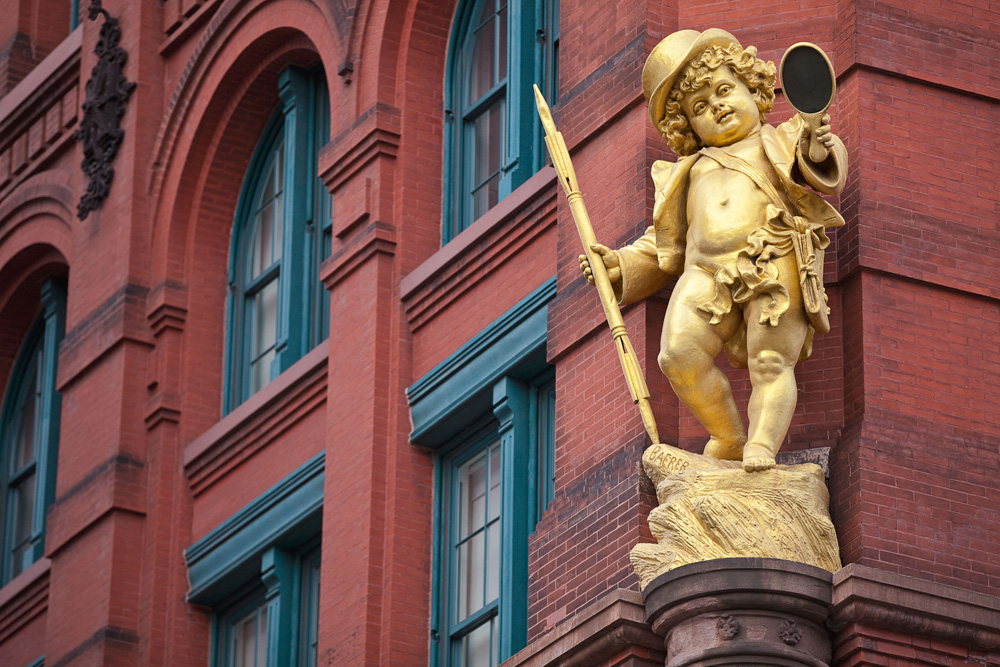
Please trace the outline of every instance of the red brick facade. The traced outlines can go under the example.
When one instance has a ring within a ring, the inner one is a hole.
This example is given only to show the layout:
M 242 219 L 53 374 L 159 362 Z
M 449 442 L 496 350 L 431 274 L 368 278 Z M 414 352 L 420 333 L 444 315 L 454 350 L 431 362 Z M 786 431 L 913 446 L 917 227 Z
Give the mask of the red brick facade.
M 656 498 L 638 463 L 647 438 L 626 390 L 596 296 L 579 276 L 577 231 L 550 166 L 542 169 L 450 243 L 442 246 L 445 66 L 458 0 L 104 0 L 103 7 L 121 22 L 126 78 L 137 83 L 121 121 L 124 132 L 109 198 L 83 221 L 75 213 L 85 186 L 82 143 L 75 138 L 102 19 L 86 20 L 69 33 L 68 1 L 0 0 L 0 68 L 0 388 L 5 390 L 47 277 L 67 278 L 66 334 L 59 349 L 57 386 L 62 396 L 57 481 L 46 524 L 44 557 L 0 589 L 0 664 L 20 667 L 44 655 L 44 665 L 212 665 L 212 609 L 186 601 L 190 584 L 184 551 L 325 449 L 318 656 L 320 665 L 429 665 L 433 603 L 436 453 L 413 445 L 407 389 L 555 274 L 558 294 L 548 307 L 546 356 L 556 375 L 555 497 L 529 540 L 528 639 L 535 664 L 661 665 L 663 658 L 636 619 L 638 585 L 626 557 L 633 544 L 650 539 L 645 518 Z M 860 611 L 843 602 L 832 625 L 835 665 L 1000 665 L 1000 631 L 980 619 L 1000 619 L 1000 201 L 995 181 L 1000 151 L 1000 8 L 988 1 L 612 2 L 561 1 L 558 125 L 566 138 L 598 237 L 610 246 L 627 243 L 645 228 L 653 205 L 650 164 L 671 154 L 649 123 L 639 77 L 646 54 L 677 28 L 725 28 L 775 62 L 793 41 L 812 40 L 829 52 L 839 76 L 832 126 L 851 152 L 851 175 L 837 203 L 848 224 L 835 232 L 825 268 L 832 327 L 798 369 L 799 405 L 782 452 L 829 447 L 831 511 L 852 581 L 913 582 L 926 596 L 893 617 L 892 594 Z M 334 198 L 333 247 L 318 276 L 331 294 L 330 337 L 238 408 L 223 416 L 228 276 L 235 211 L 252 153 L 277 102 L 278 75 L 287 65 L 323 66 L 330 92 L 330 141 L 320 149 L 318 174 Z M 673 395 L 655 363 L 666 292 L 625 310 L 625 320 L 647 375 L 662 438 L 693 451 L 703 446 L 703 430 Z M 623 637 L 559 664 L 554 641 L 580 645 L 617 631 Z M 738 405 L 751 391 L 745 373 L 730 372 Z M 772 121 L 792 113 L 780 96 Z

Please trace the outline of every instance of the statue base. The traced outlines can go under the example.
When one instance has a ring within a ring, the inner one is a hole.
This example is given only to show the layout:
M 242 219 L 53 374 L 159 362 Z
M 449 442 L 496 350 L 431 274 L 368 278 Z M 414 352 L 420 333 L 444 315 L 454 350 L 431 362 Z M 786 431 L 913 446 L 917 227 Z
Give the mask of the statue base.
M 746 473 L 739 461 L 727 461 L 692 453 L 664 444 L 656 444 L 646 450 L 642 458 L 644 469 L 655 486 L 659 505 L 649 515 L 649 529 L 658 542 L 635 545 L 631 553 L 631 561 L 643 589 L 659 576 L 676 568 L 698 562 L 747 557 L 800 562 L 835 573 L 841 566 L 837 537 L 829 515 L 829 495 L 821 467 L 815 464 L 779 465 L 770 470 Z
M 767 558 L 728 558 L 685 565 L 657 577 L 643 591 L 647 619 L 656 634 L 663 637 L 667 654 L 666 667 L 764 666 L 793 667 L 828 667 L 831 657 L 831 639 L 824 625 L 832 602 L 832 573 L 806 564 Z

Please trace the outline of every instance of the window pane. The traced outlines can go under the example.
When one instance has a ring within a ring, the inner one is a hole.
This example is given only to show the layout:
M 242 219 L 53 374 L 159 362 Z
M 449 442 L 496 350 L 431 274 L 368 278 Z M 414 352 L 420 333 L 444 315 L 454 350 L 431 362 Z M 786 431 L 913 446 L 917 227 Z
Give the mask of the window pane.
M 495 4 L 494 0 L 486 0 L 483 4 L 478 19 L 474 25 L 478 27 L 482 26 L 493 18 Z M 502 4 L 505 0 L 501 0 Z
M 475 613 L 499 597 L 501 485 L 502 476 L 500 443 L 496 442 L 458 468 L 457 472 L 459 495 L 459 525 L 453 539 L 456 544 L 456 571 L 454 580 L 454 593 L 456 597 L 456 623 Z
M 280 140 L 275 150 L 274 169 L 275 194 L 280 194 L 283 190 L 284 148 L 283 140 Z
M 471 632 L 462 639 L 462 667 L 491 667 L 496 664 L 493 647 L 494 643 L 493 638 L 495 621 L 491 619 Z
M 14 505 L 13 546 L 12 576 L 16 576 L 34 561 L 30 549 L 35 490 L 35 475 L 31 474 L 25 478 L 15 487 L 11 491 Z
M 273 264 L 275 255 L 274 240 L 274 206 L 269 203 L 258 212 L 254 224 L 253 243 L 253 257 L 250 276 L 251 280 L 257 277 Z
M 504 135 L 504 123 L 503 116 L 504 102 L 501 98 L 495 102 L 479 116 L 472 121 L 473 144 L 471 149 L 472 186 L 472 220 L 477 219 L 498 202 L 499 181 Z
M 303 595 L 302 624 L 300 630 L 302 657 L 300 664 L 304 667 L 313 667 L 317 666 L 318 650 L 318 615 L 320 580 L 320 558 L 318 554 L 306 560 L 303 569 L 303 581 L 302 585 Z
M 283 142 L 279 142 L 271 155 L 263 185 L 258 191 L 255 201 L 250 246 L 249 280 L 253 280 L 280 259 L 282 243 L 282 210 Z
M 497 78 L 497 82 L 501 81 L 506 78 L 507 72 L 507 55 L 508 37 L 507 32 L 508 28 L 507 23 L 507 9 L 505 7 L 497 13 L 497 25 L 498 33 L 497 44 L 498 48 L 497 63 L 498 73 Z
M 267 624 L 268 610 L 266 602 L 260 609 L 257 631 L 258 635 L 257 650 L 257 665 L 262 667 L 266 664 L 267 648 Z
M 539 389 L 537 400 L 537 428 L 538 493 L 536 522 L 541 519 L 541 514 L 545 511 L 554 496 L 555 480 L 555 385 L 553 380 Z
M 276 340 L 278 279 L 274 279 L 268 283 L 252 297 L 252 321 L 251 370 L 251 393 L 256 392 L 270 381 L 270 368 L 271 362 L 274 358 L 274 349 Z
M 486 565 L 486 590 L 485 599 L 486 603 L 491 602 L 499 597 L 500 552 L 500 521 L 494 521 L 489 527 L 487 532 L 488 554 Z
M 499 517 L 501 505 L 501 476 L 502 472 L 501 461 L 501 448 L 499 442 L 491 447 L 490 454 L 489 472 L 490 478 L 489 507 L 489 520 L 491 521 Z
M 484 452 L 462 466 L 459 472 L 460 504 L 461 519 L 458 538 L 463 539 L 485 524 L 487 459 Z
M 479 532 L 458 547 L 458 575 L 457 588 L 458 598 L 457 621 L 460 621 L 484 607 L 485 533 Z
M 491 12 L 488 19 L 475 33 L 469 70 L 470 78 L 466 103 L 471 105 L 492 89 L 495 83 L 496 31 L 495 20 Z M 489 8 L 484 8 L 484 12 Z
M 236 648 L 235 665 L 238 667 L 253 667 L 256 663 L 256 614 L 253 618 L 247 619 L 238 625 L 236 631 Z
M 273 208 L 274 222 L 272 231 L 273 237 L 272 245 L 273 249 L 272 260 L 272 264 L 277 262 L 281 259 L 283 236 L 283 212 L 282 203 L 283 195 L 279 193 L 274 197 Z
M 30 362 L 25 370 L 24 377 L 25 383 L 19 398 L 16 419 L 17 429 L 13 436 L 13 447 L 14 455 L 11 459 L 10 474 L 15 474 L 35 460 L 35 433 L 36 407 L 39 399 L 38 390 L 38 374 L 40 363 L 41 351 L 40 346 L 37 352 L 32 353 Z
M 266 627 L 267 611 L 266 602 L 232 625 L 233 650 L 229 664 L 235 667 L 264 667 L 266 660 Z
M 503 104 L 501 99 L 491 105 L 486 111 L 473 120 L 473 139 L 474 143 L 473 162 L 473 183 L 477 185 L 481 184 L 498 172 L 500 167 L 503 135 Z

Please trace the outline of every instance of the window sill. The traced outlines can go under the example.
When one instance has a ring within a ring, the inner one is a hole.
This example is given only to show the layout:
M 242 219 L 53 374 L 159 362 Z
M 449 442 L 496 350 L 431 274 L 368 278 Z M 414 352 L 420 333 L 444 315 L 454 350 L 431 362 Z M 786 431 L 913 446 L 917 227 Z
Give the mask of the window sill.
M 556 178 L 555 170 L 549 165 L 539 171 L 455 237 L 413 271 L 401 280 L 401 298 L 405 302 L 418 290 L 453 263 L 455 259 L 477 243 L 508 218 L 534 199 L 542 192 L 549 188 Z
M 11 635 L 47 609 L 48 599 L 48 586 L 51 561 L 46 558 L 41 558 L 5 585 L 0 590 L 0 640 Z
M 456 299 L 470 289 L 496 265 L 544 233 L 556 223 L 556 171 L 547 165 L 401 280 L 400 291 L 411 330 L 416 331 Z
M 214 482 L 286 431 L 289 426 L 325 403 L 329 343 L 327 338 L 275 379 L 186 446 L 184 450 L 184 464 L 185 474 L 196 497 Z

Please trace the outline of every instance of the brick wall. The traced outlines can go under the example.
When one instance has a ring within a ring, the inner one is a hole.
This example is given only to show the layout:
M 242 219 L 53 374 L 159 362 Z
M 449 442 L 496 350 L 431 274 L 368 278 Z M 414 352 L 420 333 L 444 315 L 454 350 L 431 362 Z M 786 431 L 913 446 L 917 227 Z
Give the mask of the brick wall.
M 361 2 L 171 0 L 161 3 L 104 2 L 122 20 L 128 79 L 139 83 L 124 117 L 125 138 L 110 201 L 82 223 L 73 216 L 83 185 L 80 145 L 72 139 L 102 19 L 83 22 L 75 52 L 50 4 L 8 1 L 0 9 L 13 18 L 0 34 L 0 387 L 32 319 L 38 284 L 47 275 L 69 276 L 68 335 L 60 354 L 63 431 L 56 502 L 50 515 L 50 583 L 0 600 L 0 618 L 37 593 L 34 616 L 0 639 L 0 662 L 24 663 L 41 633 L 51 664 L 204 664 L 210 651 L 210 611 L 187 605 L 183 550 L 316 452 L 327 450 L 319 654 L 329 664 L 426 664 L 429 644 L 435 455 L 412 446 L 405 389 L 555 273 L 559 294 L 549 306 L 547 357 L 556 370 L 556 495 L 530 540 L 529 635 L 534 638 L 615 588 L 637 588 L 626 557 L 633 544 L 650 539 L 644 517 L 656 499 L 637 463 L 647 438 L 628 395 L 596 295 L 578 274 L 578 234 L 550 169 L 535 176 L 465 237 L 441 249 L 444 70 L 456 1 L 380 0 Z M 613 247 L 632 241 L 647 226 L 654 199 L 648 169 L 671 152 L 649 124 L 639 78 L 646 53 L 676 28 L 726 28 L 776 62 L 791 42 L 811 39 L 831 53 L 839 76 L 832 124 L 851 152 L 851 175 L 837 204 L 848 224 L 833 234 L 825 268 L 833 331 L 815 339 L 813 356 L 798 366 L 799 401 L 784 450 L 831 447 L 831 507 L 845 562 L 1000 595 L 1000 527 L 995 516 L 1000 468 L 1000 326 L 996 162 L 1000 141 L 998 11 L 991 2 L 812 0 L 794 3 L 597 3 L 561 2 L 561 77 L 555 118 L 569 145 L 598 239 Z M 321 151 L 320 174 L 334 196 L 334 253 L 321 272 L 333 303 L 327 357 L 228 430 L 216 445 L 235 457 L 215 467 L 185 460 L 186 449 L 220 426 L 228 268 L 234 210 L 253 149 L 277 102 L 275 81 L 282 66 L 324 65 L 331 93 L 331 142 Z M 625 321 L 647 377 L 662 438 L 698 452 L 707 436 L 673 394 L 655 362 L 669 290 L 625 310 Z M 837 651 L 844 664 L 881 661 L 976 662 L 984 654 L 858 625 Z M 50 51 L 63 63 L 35 91 L 4 97 Z M 722 361 L 741 407 L 750 395 L 748 378 Z M 792 110 L 779 97 L 771 122 L 787 119 Z

